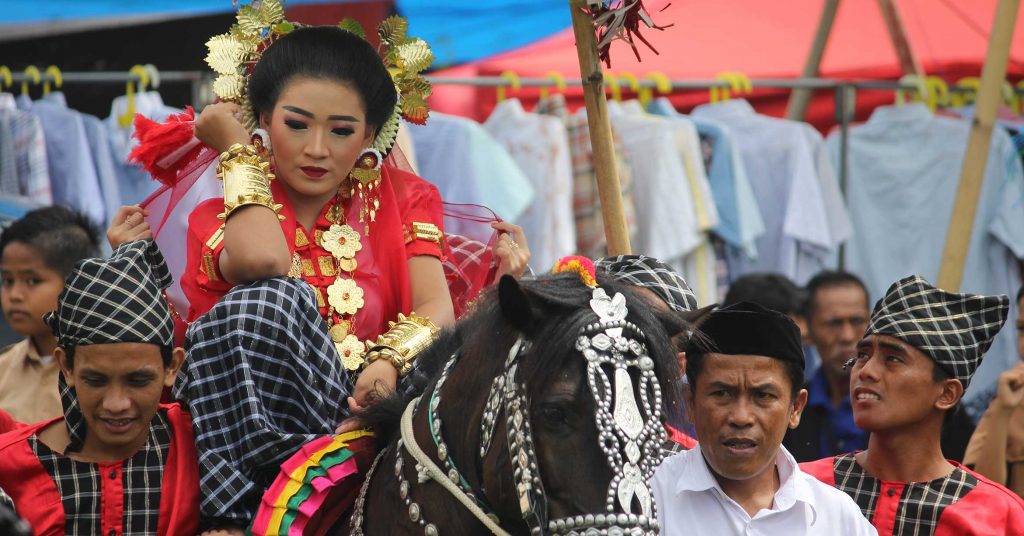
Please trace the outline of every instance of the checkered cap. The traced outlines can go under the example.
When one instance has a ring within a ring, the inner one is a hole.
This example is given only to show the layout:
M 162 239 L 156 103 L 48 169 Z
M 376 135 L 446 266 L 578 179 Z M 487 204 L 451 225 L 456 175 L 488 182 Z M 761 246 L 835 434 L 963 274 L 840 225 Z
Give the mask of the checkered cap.
M 598 269 L 603 270 L 617 279 L 627 283 L 647 289 L 655 293 L 667 303 L 672 310 L 679 312 L 691 311 L 697 309 L 698 305 L 695 295 L 683 277 L 678 274 L 669 266 L 655 258 L 641 255 L 622 255 L 613 257 L 607 257 L 599 260 L 594 264 Z
M 906 342 L 928 355 L 940 366 L 967 387 L 982 358 L 1007 318 L 1010 300 L 1007 295 L 988 296 L 952 293 L 936 288 L 920 276 L 909 276 L 894 283 L 875 305 L 866 334 L 888 335 Z
M 62 347 L 107 343 L 140 342 L 170 346 L 173 342 L 173 321 L 162 291 L 173 281 L 163 257 L 153 240 L 140 240 L 126 243 L 117 248 L 109 259 L 94 258 L 80 261 L 69 276 L 59 297 L 57 312 L 46 314 L 45 319 Z

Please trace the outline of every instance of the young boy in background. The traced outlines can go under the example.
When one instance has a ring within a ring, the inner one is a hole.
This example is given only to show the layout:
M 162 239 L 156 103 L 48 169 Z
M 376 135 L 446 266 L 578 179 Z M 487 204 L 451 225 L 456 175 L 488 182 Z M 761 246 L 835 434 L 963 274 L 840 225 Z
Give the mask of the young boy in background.
M 78 260 L 99 256 L 99 233 L 95 225 L 83 215 L 63 207 L 55 206 L 34 210 L 15 222 L 0 235 L 0 301 L 4 317 L 13 330 L 26 338 L 0 351 L 0 408 L 16 421 L 32 423 L 57 417 L 63 414 L 58 387 L 59 366 L 52 357 L 57 342 L 42 316 L 56 309 L 58 297 L 64 287 L 65 279 Z

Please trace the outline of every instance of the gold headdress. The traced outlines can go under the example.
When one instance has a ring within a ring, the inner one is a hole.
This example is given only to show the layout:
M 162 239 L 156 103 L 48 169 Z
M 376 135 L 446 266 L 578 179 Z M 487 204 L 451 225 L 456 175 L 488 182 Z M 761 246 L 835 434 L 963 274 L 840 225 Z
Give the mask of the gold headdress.
M 238 103 L 242 107 L 243 125 L 252 133 L 258 126 L 247 91 L 248 80 L 253 67 L 260 59 L 264 51 L 279 38 L 295 30 L 298 25 L 286 20 L 283 6 L 280 0 L 254 0 L 250 4 L 241 6 L 237 14 L 237 22 L 227 33 L 215 36 L 207 42 L 209 53 L 206 58 L 208 65 L 219 75 L 213 85 L 214 92 L 221 100 Z M 414 124 L 424 124 L 429 114 L 426 98 L 431 94 L 431 84 L 420 74 L 432 64 L 434 57 L 429 46 L 424 40 L 407 36 L 408 22 L 399 16 L 392 16 L 381 22 L 377 29 L 381 44 L 379 50 L 384 64 L 391 74 L 398 93 L 396 106 L 385 123 L 378 130 L 372 148 L 387 156 L 396 141 L 400 117 Z M 344 19 L 337 26 L 365 38 L 365 33 L 358 23 L 351 19 Z

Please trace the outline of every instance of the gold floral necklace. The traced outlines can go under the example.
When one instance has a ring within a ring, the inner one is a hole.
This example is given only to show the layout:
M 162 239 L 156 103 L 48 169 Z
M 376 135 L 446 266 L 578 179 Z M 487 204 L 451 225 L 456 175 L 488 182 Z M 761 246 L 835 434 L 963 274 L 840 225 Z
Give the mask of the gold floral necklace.
M 354 279 L 354 273 L 357 267 L 356 254 L 362 249 L 361 236 L 346 220 L 345 204 L 339 193 L 332 207 L 327 210 L 326 218 L 331 224 L 327 231 L 314 233 L 314 239 L 318 245 L 330 254 L 319 259 L 321 275 L 335 276 L 335 280 L 327 289 L 327 321 L 331 338 L 346 369 L 350 371 L 358 370 L 363 362 L 366 347 L 355 334 L 354 317 L 364 305 L 364 292 Z M 292 261 L 291 277 L 301 277 L 305 271 L 301 257 L 295 251 Z M 296 234 L 296 246 L 309 245 L 303 230 L 302 237 Z

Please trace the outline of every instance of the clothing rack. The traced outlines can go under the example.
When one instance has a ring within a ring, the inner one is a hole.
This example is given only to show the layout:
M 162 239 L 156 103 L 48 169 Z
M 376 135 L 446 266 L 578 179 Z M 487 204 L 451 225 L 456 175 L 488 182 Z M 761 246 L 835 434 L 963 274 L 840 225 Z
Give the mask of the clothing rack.
M 848 145 L 849 127 L 853 117 L 852 104 L 856 101 L 857 92 L 863 90 L 915 91 L 921 89 L 917 85 L 907 82 L 884 80 L 846 80 L 822 78 L 755 78 L 749 80 L 751 89 L 789 89 L 832 90 L 834 94 L 834 108 L 840 131 L 840 144 L 838 178 L 840 188 L 845 197 L 848 174 Z M 509 88 L 513 86 L 547 88 L 563 83 L 570 87 L 583 87 L 582 79 L 566 79 L 551 77 L 526 77 L 496 76 L 454 77 L 426 75 L 427 79 L 431 84 L 503 88 Z M 212 94 L 209 89 L 213 77 L 212 73 L 201 71 L 159 71 L 159 82 L 191 83 L 193 104 L 198 110 L 203 103 L 212 101 Z M 629 82 L 628 89 L 640 88 L 658 91 L 659 87 L 666 89 L 665 81 L 672 91 L 693 91 L 732 87 L 729 81 L 718 79 L 699 79 L 655 80 L 649 76 Z M 95 72 L 63 72 L 62 77 L 64 83 L 85 84 L 140 82 L 141 78 L 136 73 L 121 71 L 99 71 Z M 34 83 L 35 79 L 22 72 L 12 74 L 15 85 L 22 82 Z M 40 82 L 54 82 L 56 78 L 47 73 L 41 73 Z M 952 92 L 965 92 L 974 90 L 951 85 L 948 89 Z M 839 266 L 844 266 L 844 248 L 840 247 Z M 1024 88 L 1013 88 L 1016 95 L 1024 96 Z M 624 77 L 621 73 L 616 75 L 618 80 Z
M 202 71 L 157 71 L 158 79 L 149 89 L 158 89 L 163 82 L 178 83 L 187 83 L 191 85 L 191 99 L 193 106 L 198 106 L 209 100 L 205 96 L 212 93 L 208 88 L 209 84 L 213 79 L 213 74 Z M 61 73 L 61 84 L 112 84 L 134 82 L 138 83 L 142 81 L 141 77 L 136 73 L 124 71 L 117 71 L 75 72 L 70 71 Z M 15 85 L 25 82 L 36 85 L 36 79 L 22 72 L 12 73 L 12 78 Z M 56 77 L 47 73 L 40 73 L 39 84 L 57 81 Z

